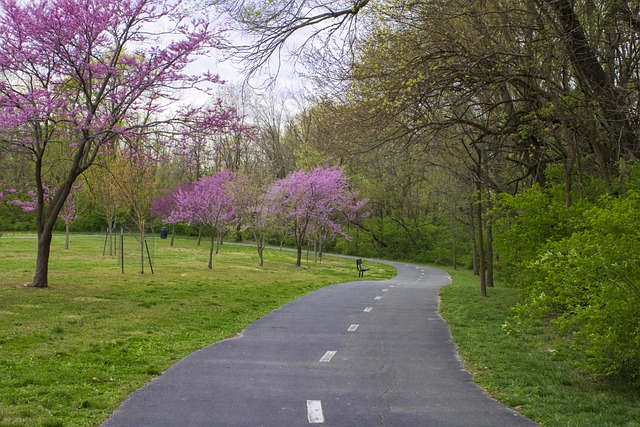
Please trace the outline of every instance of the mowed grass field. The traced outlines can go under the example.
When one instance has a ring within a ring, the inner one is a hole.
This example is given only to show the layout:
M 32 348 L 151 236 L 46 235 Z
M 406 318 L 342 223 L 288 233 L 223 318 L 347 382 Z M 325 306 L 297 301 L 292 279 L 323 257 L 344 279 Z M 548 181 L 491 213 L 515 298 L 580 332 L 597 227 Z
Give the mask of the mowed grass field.
M 312 253 L 300 269 L 295 267 L 295 252 L 266 249 L 264 269 L 259 267 L 257 252 L 254 247 L 224 244 L 214 258 L 212 270 L 207 269 L 208 243 L 197 246 L 195 239 L 176 240 L 174 247 L 169 246 L 168 240 L 149 239 L 148 244 L 154 270 L 151 274 L 145 252 L 145 274 L 140 274 L 140 255 L 135 236 L 126 236 L 124 274 L 117 256 L 104 255 L 104 236 L 72 235 L 69 250 L 63 250 L 64 235 L 55 236 L 52 245 L 49 289 L 35 289 L 24 286 L 32 280 L 35 261 L 36 238 L 32 235 L 5 235 L 0 238 L 0 426 L 96 426 L 130 393 L 186 355 L 209 344 L 235 335 L 250 323 L 289 301 L 324 286 L 358 279 L 354 260 L 326 257 L 319 263 L 314 262 Z M 368 262 L 367 280 L 391 278 L 396 274 L 393 267 Z

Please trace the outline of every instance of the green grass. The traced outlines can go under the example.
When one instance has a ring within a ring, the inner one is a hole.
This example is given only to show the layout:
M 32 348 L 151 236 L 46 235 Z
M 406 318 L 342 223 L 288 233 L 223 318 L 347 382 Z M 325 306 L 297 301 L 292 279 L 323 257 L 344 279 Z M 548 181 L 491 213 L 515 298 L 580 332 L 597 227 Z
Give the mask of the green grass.
M 149 242 L 155 274 L 140 273 L 140 259 L 133 236 L 127 239 L 124 274 L 115 257 L 103 256 L 104 239 L 100 236 L 72 236 L 70 250 L 63 251 L 63 236 L 54 237 L 50 267 L 50 289 L 35 289 L 24 287 L 33 277 L 36 240 L 31 236 L 5 235 L 0 240 L 0 426 L 93 426 L 99 424 L 131 392 L 188 354 L 209 344 L 234 335 L 250 323 L 289 301 L 326 285 L 357 279 L 355 263 L 350 259 L 325 258 L 321 264 L 306 261 L 301 268 L 295 268 L 295 253 L 285 251 L 265 250 L 265 268 L 259 268 L 256 248 L 225 244 L 215 258 L 212 271 L 206 268 L 208 256 L 207 246 L 197 247 L 194 240 L 177 240 L 175 247 L 169 247 L 167 240 L 153 240 Z M 391 278 L 396 272 L 387 265 L 368 263 L 367 280 Z
M 454 339 L 469 371 L 475 375 L 475 380 L 495 398 L 544 426 L 640 426 L 640 395 L 637 390 L 630 390 L 611 382 L 593 380 L 577 371 L 543 328 L 507 332 L 509 328 L 504 324 L 514 315 L 511 309 L 518 301 L 517 290 L 503 287 L 489 288 L 489 298 L 483 299 L 480 295 L 478 278 L 465 271 L 450 271 L 454 283 L 441 289 L 443 317 L 450 323 Z

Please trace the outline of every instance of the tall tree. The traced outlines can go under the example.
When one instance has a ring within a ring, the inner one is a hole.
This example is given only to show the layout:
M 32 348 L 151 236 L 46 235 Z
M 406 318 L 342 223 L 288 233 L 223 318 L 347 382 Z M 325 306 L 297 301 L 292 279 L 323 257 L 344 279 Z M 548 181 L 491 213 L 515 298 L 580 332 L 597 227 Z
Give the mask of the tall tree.
M 0 127 L 2 131 L 1 146 L 28 153 L 31 157 L 37 194 L 36 224 L 38 235 L 38 249 L 33 287 L 48 287 L 48 265 L 53 225 L 76 180 L 105 153 L 113 150 L 117 144 L 126 144 L 128 132 L 139 127 L 138 113 L 159 113 L 175 95 L 175 90 L 193 87 L 204 82 L 215 83 L 218 79 L 213 75 L 195 76 L 186 73 L 186 67 L 195 55 L 206 53 L 217 45 L 217 39 L 210 29 L 207 19 L 185 15 L 180 1 L 169 3 L 157 0 L 69 0 L 34 1 L 2 0 L 0 4 L 0 67 L 3 77 L 0 87 Z M 47 204 L 44 195 L 44 185 L 49 163 L 55 161 L 64 163 L 64 179 Z M 64 157 L 52 159 L 49 154 L 55 146 L 63 146 Z M 169 42 L 164 46 L 158 46 L 161 37 Z

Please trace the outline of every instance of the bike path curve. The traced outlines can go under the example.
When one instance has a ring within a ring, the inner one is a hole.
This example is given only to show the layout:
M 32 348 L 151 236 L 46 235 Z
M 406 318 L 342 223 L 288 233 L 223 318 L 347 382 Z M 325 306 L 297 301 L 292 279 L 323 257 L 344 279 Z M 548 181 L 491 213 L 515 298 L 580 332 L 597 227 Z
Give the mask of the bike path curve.
M 398 273 L 395 278 L 384 281 L 358 281 L 328 286 L 288 303 L 248 326 L 239 337 L 218 342 L 187 356 L 151 382 L 132 393 L 104 423 L 102 427 L 225 426 L 263 426 L 284 427 L 317 424 L 329 426 L 488 426 L 532 426 L 536 424 L 497 402 L 482 391 L 463 367 L 451 338 L 449 327 L 439 314 L 438 289 L 450 282 L 448 275 L 441 270 L 403 263 L 385 262 L 395 267 Z

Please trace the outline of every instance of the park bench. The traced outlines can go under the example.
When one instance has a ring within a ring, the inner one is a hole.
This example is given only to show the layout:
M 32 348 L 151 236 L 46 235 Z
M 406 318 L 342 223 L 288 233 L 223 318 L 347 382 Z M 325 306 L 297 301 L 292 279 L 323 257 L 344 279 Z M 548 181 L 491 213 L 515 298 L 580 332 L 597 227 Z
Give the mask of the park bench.
M 366 268 L 362 267 L 362 264 L 363 260 L 361 259 L 357 259 L 356 261 L 356 265 L 358 272 L 358 277 L 364 277 L 364 272 L 368 270 L 368 268 Z

